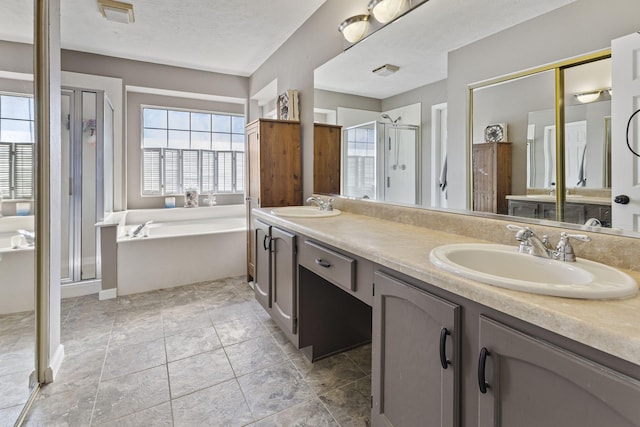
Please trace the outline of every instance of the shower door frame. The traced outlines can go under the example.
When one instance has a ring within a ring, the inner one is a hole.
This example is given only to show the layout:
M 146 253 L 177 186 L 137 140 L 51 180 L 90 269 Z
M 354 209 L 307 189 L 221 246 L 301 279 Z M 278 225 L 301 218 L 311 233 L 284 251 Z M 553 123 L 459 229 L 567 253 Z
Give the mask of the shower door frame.
M 77 87 L 62 86 L 62 96 L 70 96 L 70 116 L 69 167 L 70 194 L 69 195 L 69 216 L 68 235 L 61 238 L 68 238 L 69 244 L 69 277 L 61 277 L 61 285 L 68 285 L 79 283 L 99 282 L 101 277 L 100 236 L 97 229 L 94 229 L 95 235 L 95 277 L 82 279 L 82 212 L 83 202 L 82 197 L 83 183 L 82 179 L 83 163 L 83 142 L 82 138 L 83 124 L 82 98 L 84 93 L 95 94 L 96 131 L 96 150 L 95 167 L 96 179 L 93 188 L 95 194 L 94 223 L 102 220 L 104 215 L 104 112 L 105 100 L 114 109 L 104 90 L 89 89 Z

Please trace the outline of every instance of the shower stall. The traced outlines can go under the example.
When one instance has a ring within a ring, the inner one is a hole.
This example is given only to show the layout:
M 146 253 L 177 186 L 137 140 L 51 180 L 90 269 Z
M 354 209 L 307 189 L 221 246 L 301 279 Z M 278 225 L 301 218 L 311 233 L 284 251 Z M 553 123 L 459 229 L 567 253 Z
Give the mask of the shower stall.
M 351 197 L 364 198 L 409 204 L 421 204 L 420 149 L 419 126 L 373 121 L 343 129 L 342 152 L 342 194 Z
M 105 213 L 113 210 L 113 125 L 114 109 L 105 93 L 100 91 L 71 88 L 65 88 L 62 93 L 62 151 L 61 274 L 62 285 L 99 280 L 101 276 L 100 265 L 99 237 L 95 224 L 103 219 Z

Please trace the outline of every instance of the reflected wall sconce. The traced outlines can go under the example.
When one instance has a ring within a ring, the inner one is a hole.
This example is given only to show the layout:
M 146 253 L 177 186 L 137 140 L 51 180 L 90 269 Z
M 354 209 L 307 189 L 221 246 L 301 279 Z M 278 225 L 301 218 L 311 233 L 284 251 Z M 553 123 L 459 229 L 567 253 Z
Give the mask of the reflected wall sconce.
M 397 17 L 405 10 L 406 0 L 371 0 L 368 5 L 369 13 L 373 14 L 374 18 L 379 22 L 385 24 L 392 21 Z
M 355 43 L 359 41 L 364 37 L 367 32 L 369 20 L 370 15 L 366 14 L 362 14 L 360 15 L 356 15 L 348 18 L 339 25 L 339 30 L 343 35 L 346 40 L 351 43 Z
M 576 94 L 575 93 L 576 100 L 581 103 L 590 103 L 595 101 L 600 97 L 602 90 L 597 90 L 593 91 L 587 92 Z
M 98 4 L 100 11 L 105 18 L 110 21 L 128 24 L 135 22 L 134 13 L 132 4 L 113 0 L 98 0 Z

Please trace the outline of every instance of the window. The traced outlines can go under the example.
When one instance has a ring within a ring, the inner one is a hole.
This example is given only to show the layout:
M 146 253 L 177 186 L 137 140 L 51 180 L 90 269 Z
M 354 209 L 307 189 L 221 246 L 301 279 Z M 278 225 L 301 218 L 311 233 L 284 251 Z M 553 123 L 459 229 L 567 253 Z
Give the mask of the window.
M 28 96 L 6 95 L 0 95 L 0 197 L 12 199 L 33 199 L 34 175 L 34 149 L 35 145 L 34 110 L 33 98 Z
M 142 134 L 142 195 L 180 195 L 187 189 L 196 189 L 202 193 L 244 193 L 244 131 L 245 121 L 243 116 L 191 111 L 173 110 L 151 107 L 143 107 L 142 112 L 143 125 Z

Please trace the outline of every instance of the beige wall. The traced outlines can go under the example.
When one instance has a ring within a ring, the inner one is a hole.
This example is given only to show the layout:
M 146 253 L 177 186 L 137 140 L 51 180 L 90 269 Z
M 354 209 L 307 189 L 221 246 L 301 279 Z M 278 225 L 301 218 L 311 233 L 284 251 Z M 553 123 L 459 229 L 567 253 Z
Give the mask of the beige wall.
M 636 0 L 579 0 L 562 8 L 518 25 L 449 53 L 447 93 L 448 97 L 448 132 L 450 152 L 467 153 L 467 88 L 469 84 L 592 52 L 610 47 L 612 39 L 635 32 L 639 29 L 640 3 Z M 449 208 L 467 209 L 468 156 L 459 155 L 450 159 L 448 168 L 453 171 L 464 171 L 464 173 L 452 173 L 448 182 L 449 192 Z
M 122 191 L 125 200 L 124 209 L 151 208 L 164 207 L 164 197 L 141 197 L 140 182 L 140 104 L 240 114 L 245 114 L 248 95 L 249 78 L 150 63 L 66 50 L 62 54 L 62 68 L 67 71 L 121 78 L 123 82 L 123 96 L 125 100 L 123 137 L 125 142 L 122 156 L 127 166 L 122 168 L 125 175 L 122 180 L 126 184 Z M 217 203 L 243 203 L 242 196 L 220 196 Z M 152 93 L 163 93 L 162 97 Z M 178 207 L 182 201 L 176 200 Z
M 127 92 L 126 110 L 127 126 L 126 136 L 127 144 L 127 205 L 128 209 L 164 208 L 164 197 L 141 195 L 141 109 L 142 105 L 156 106 L 238 114 L 244 114 L 244 105 L 202 100 L 197 100 L 186 98 L 172 97 L 143 93 Z M 218 195 L 217 204 L 227 204 L 244 203 L 243 195 Z M 182 206 L 184 202 L 184 197 L 176 197 L 176 206 Z

